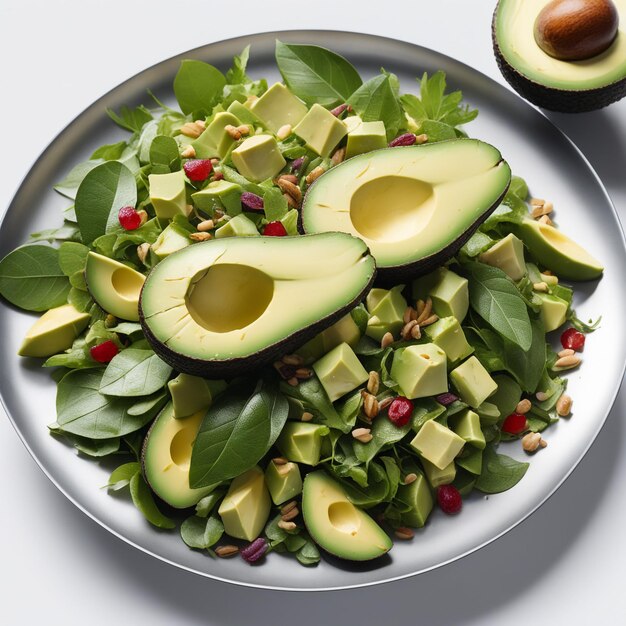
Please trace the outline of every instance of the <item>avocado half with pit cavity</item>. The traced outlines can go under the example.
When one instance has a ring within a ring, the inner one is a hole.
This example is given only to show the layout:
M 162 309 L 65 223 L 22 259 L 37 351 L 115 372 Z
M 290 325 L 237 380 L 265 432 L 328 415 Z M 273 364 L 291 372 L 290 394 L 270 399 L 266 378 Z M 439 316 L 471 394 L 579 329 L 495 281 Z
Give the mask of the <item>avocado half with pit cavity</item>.
M 356 156 L 331 169 L 316 180 L 308 190 L 303 202 L 299 226 L 302 233 L 339 231 L 351 234 L 364 240 L 376 261 L 381 282 L 400 281 L 429 272 L 453 256 L 479 226 L 500 203 L 510 184 L 511 171 L 498 150 L 489 144 L 473 139 L 459 139 L 416 146 L 387 148 Z
M 272 362 L 297 348 L 336 321 L 363 299 L 373 282 L 376 271 L 374 261 L 363 241 L 342 233 L 328 233 L 304 237 L 234 237 L 198 243 L 172 254 L 158 264 L 147 277 L 141 293 L 139 306 L 140 320 L 146 337 L 157 354 L 178 371 L 207 378 L 219 378 L 242 374 Z
M 550 110 L 575 113 L 589 111 L 603 107 L 626 96 L 626 0 L 590 0 L 586 2 L 570 0 L 500 0 L 494 12 L 492 27 L 493 48 L 497 63 L 504 77 L 517 92 L 532 103 Z M 611 4 L 616 8 L 621 24 L 605 51 L 583 59 L 575 60 L 577 50 L 575 45 L 565 39 L 579 28 L 582 45 L 586 40 L 590 52 L 594 52 L 594 40 L 602 39 L 602 30 L 611 28 L 610 19 L 601 20 L 598 11 Z M 544 35 L 535 35 L 535 25 L 541 13 L 544 17 L 548 14 L 550 28 L 545 28 L 545 19 L 536 26 L 544 26 Z M 556 58 L 553 54 L 567 57 L 570 51 L 570 58 Z M 552 42 L 546 41 L 546 37 L 553 38 Z

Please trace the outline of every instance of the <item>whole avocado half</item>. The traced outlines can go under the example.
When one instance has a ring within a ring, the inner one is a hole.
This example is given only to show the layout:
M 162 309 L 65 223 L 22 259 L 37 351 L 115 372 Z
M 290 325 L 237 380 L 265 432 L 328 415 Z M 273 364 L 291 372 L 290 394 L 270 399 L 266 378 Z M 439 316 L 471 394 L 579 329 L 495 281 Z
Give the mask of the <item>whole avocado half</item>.
M 541 9 L 548 4 L 549 0 L 499 0 L 493 15 L 492 26 L 492 40 L 495 59 L 502 74 L 507 81 L 522 97 L 536 105 L 552 111 L 571 113 L 587 112 L 608 106 L 626 96 L 626 32 L 620 30 L 615 41 L 605 53 L 584 61 L 565 62 L 554 59 L 543 51 L 536 42 L 533 35 L 534 21 Z M 555 72 L 552 76 L 533 71 L 532 61 L 538 58 Z M 510 42 L 513 37 L 523 37 L 519 49 L 524 48 L 524 53 L 513 53 Z M 616 2 L 622 23 L 626 23 L 626 2 Z M 517 9 L 522 9 L 515 23 L 508 19 Z M 594 76 L 594 63 L 598 70 Z

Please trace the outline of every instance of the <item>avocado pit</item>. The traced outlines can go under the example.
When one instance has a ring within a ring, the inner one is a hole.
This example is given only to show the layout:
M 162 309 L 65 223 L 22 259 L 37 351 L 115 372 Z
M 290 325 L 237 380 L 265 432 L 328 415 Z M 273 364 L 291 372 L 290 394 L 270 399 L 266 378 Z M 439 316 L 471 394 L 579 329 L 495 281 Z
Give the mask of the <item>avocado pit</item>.
M 534 23 L 534 38 L 544 52 L 557 59 L 567 61 L 576 61 L 589 59 L 606 51 L 611 45 L 617 36 L 619 21 L 618 11 L 612 0 L 553 0 L 542 9 Z

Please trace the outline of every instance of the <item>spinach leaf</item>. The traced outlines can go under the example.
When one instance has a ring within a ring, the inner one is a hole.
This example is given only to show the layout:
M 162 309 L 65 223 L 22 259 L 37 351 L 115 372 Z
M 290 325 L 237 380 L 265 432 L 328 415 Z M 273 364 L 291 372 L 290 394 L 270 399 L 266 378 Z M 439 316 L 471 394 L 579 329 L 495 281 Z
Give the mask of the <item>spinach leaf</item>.
M 115 160 L 120 159 L 127 147 L 125 140 L 114 144 L 104 145 L 95 150 L 93 154 L 91 155 L 90 160 L 100 159 L 109 160 Z
M 51 434 L 64 438 L 67 441 L 78 451 L 84 455 L 94 458 L 102 458 L 120 452 L 121 439 L 118 437 L 107 439 L 94 440 L 67 433 L 58 428 L 57 424 L 49 426 Z
M 236 55 L 233 59 L 233 63 L 231 67 L 227 72 L 225 77 L 227 84 L 231 85 L 248 83 L 250 80 L 246 73 L 247 64 L 249 59 L 250 46 L 248 45 L 243 50 L 240 55 Z
M 57 386 L 56 404 L 58 425 L 63 431 L 93 439 L 107 439 L 124 435 L 139 429 L 154 417 L 154 410 L 137 416 L 129 415 L 128 410 L 135 402 L 134 398 L 108 397 L 98 393 L 102 377 L 102 370 L 86 369 L 77 369 L 66 374 Z
M 57 249 L 44 245 L 25 245 L 11 252 L 0 261 L 0 294 L 7 300 L 16 306 L 29 311 L 44 311 L 65 304 L 70 288 L 69 280 L 62 271 L 59 264 L 59 253 Z
M 287 202 L 281 191 L 276 187 L 272 187 L 265 192 L 263 196 L 264 211 L 266 218 L 269 222 L 281 220 L 287 214 L 289 207 Z
M 105 161 L 101 158 L 96 159 L 92 157 L 92 159 L 74 166 L 63 180 L 55 185 L 54 188 L 60 194 L 74 200 L 78 189 L 83 180 L 88 173 L 96 167 Z
M 310 106 L 315 103 L 328 107 L 344 102 L 363 83 L 356 69 L 345 59 L 339 55 L 324 48 L 311 45 L 287 44 L 277 40 L 275 53 L 277 66 L 288 88 Z
M 401 427 L 395 425 L 383 415 L 373 422 L 371 429 L 372 440 L 366 444 L 360 442 L 355 440 L 354 444 L 354 453 L 358 460 L 367 464 L 378 455 L 380 451 L 402 440 L 411 431 L 411 423 Z
M 127 167 L 117 161 L 107 161 L 90 171 L 85 177 L 77 191 L 75 205 L 76 215 L 82 238 L 84 244 L 90 244 L 98 237 L 119 227 L 118 216 L 119 209 L 125 206 L 135 206 L 137 201 L 137 189 L 134 175 Z
M 225 495 L 226 491 L 222 489 L 217 489 L 204 497 L 196 504 L 195 511 L 196 516 L 201 517 L 205 517 L 209 516 L 217 504 L 222 498 Z
M 329 399 L 318 378 L 315 376 L 307 380 L 301 381 L 299 385 L 294 388 L 286 383 L 281 383 L 281 392 L 285 395 L 295 399 L 301 402 L 305 411 L 311 412 L 315 416 L 316 422 L 341 431 L 345 433 L 350 431 L 352 425 L 345 420 L 335 408 Z
M 477 230 L 464 245 L 461 249 L 461 253 L 466 255 L 472 258 L 477 256 L 489 248 L 496 243 L 496 241 L 484 233 L 479 230 Z
M 428 142 L 431 143 L 453 139 L 455 139 L 457 135 L 453 127 L 445 123 L 431 120 L 424 120 L 420 126 L 420 132 L 426 134 L 428 138 Z
M 523 350 L 528 350 L 532 344 L 533 334 L 527 308 L 519 292 L 504 272 L 498 268 L 475 262 L 467 262 L 462 266 L 469 276 L 469 294 L 471 307 L 493 328 L 504 337 L 517 345 Z
M 235 477 L 254 466 L 268 451 L 279 435 L 287 419 L 289 407 L 286 397 L 270 382 L 260 380 L 251 393 L 248 381 L 238 384 L 234 384 L 221 394 L 206 414 L 193 447 L 189 478 L 190 486 L 194 488 L 205 486 Z
M 321 558 L 319 550 L 307 533 L 303 533 L 303 537 L 306 539 L 306 543 L 297 551 L 296 556 L 297 560 L 303 565 L 308 566 L 315 565 L 319 562 Z
M 140 471 L 140 464 L 137 462 L 130 462 L 119 466 L 111 473 L 107 485 L 108 488 L 113 491 L 117 491 L 129 485 L 132 477 Z
M 355 113 L 361 117 L 364 122 L 380 120 L 384 121 L 388 139 L 393 138 L 402 125 L 404 118 L 398 99 L 394 93 L 388 75 L 382 74 L 371 79 L 359 87 L 348 99 L 348 103 L 353 106 Z
M 73 306 L 76 310 L 87 313 L 93 304 L 93 300 L 88 292 L 74 287 L 72 287 L 68 293 L 67 302 Z
M 181 170 L 181 160 L 177 143 L 174 138 L 164 135 L 156 135 L 150 144 L 149 155 L 149 160 L 153 167 L 153 173 L 169 173 Z
M 356 506 L 367 509 L 377 505 L 384 501 L 390 490 L 389 479 L 385 470 L 376 461 L 369 464 L 367 471 L 367 486 L 363 487 L 350 480 L 340 478 L 339 481 L 344 489 L 349 500 Z
M 224 532 L 224 527 L 222 522 L 217 515 L 206 517 L 201 517 L 194 515 L 183 521 L 180 530 L 181 537 L 187 546 L 196 549 L 208 549 L 219 541 Z
M 31 233 L 29 236 L 29 243 L 46 241 L 50 243 L 57 241 L 76 241 L 80 240 L 80 234 L 76 224 L 66 220 L 60 228 L 46 229 L 42 231 Z
M 119 126 L 131 132 L 139 132 L 146 123 L 153 119 L 152 113 L 143 105 L 140 105 L 134 109 L 127 106 L 122 106 L 119 114 L 111 109 L 107 109 L 107 113 L 112 120 Z
M 167 382 L 172 372 L 172 368 L 158 357 L 152 350 L 139 350 L 131 347 L 123 350 L 112 359 L 104 372 L 100 386 L 100 393 L 111 396 L 117 396 L 128 397 L 149 395 L 163 388 Z
M 173 83 L 174 93 L 181 109 L 186 115 L 192 114 L 196 116 L 207 115 L 221 94 L 226 82 L 224 75 L 216 68 L 209 64 L 196 60 L 183 60 Z
M 524 201 L 528 198 L 529 192 L 528 187 L 526 182 L 523 178 L 516 176 L 512 176 L 511 181 L 508 192 L 518 197 L 520 200 Z
M 141 471 L 137 471 L 130 481 L 130 491 L 133 503 L 138 510 L 143 514 L 147 521 L 158 528 L 167 529 L 171 529 L 175 527 L 175 523 L 169 518 L 162 514 L 155 502 L 151 491 L 143 477 Z
M 169 397 L 165 391 L 161 391 L 142 398 L 137 402 L 128 408 L 128 414 L 132 416 L 139 416 L 149 412 L 153 414 L 161 409 Z
M 84 271 L 86 264 L 89 248 L 82 244 L 75 242 L 63 242 L 58 249 L 58 260 L 60 268 L 65 275 L 69 277 L 78 272 Z
M 475 488 L 484 493 L 494 494 L 506 491 L 518 483 L 525 474 L 530 464 L 519 462 L 505 455 L 496 453 L 494 446 L 489 445 L 484 449 L 483 456 L 482 471 L 475 484 Z

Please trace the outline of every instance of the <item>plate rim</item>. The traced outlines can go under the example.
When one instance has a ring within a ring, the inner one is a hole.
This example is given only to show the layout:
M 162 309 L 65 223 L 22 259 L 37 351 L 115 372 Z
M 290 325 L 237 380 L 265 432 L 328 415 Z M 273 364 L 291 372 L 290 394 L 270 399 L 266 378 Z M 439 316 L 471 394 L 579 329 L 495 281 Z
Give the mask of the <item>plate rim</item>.
M 347 35 L 365 39 L 383 41 L 413 48 L 417 52 L 433 53 L 473 73 L 477 73 L 492 86 L 505 89 L 517 99 L 540 115 L 569 145 L 581 160 L 595 180 L 617 224 L 622 247 L 626 253 L 626 237 L 621 220 L 613 202 L 602 180 L 584 153 L 568 135 L 538 107 L 524 99 L 507 84 L 499 82 L 494 78 L 458 59 L 440 51 L 403 39 L 370 33 L 339 29 L 280 29 L 260 32 L 256 31 L 212 41 L 157 61 L 115 85 L 93 101 L 62 127 L 33 161 L 19 181 L 0 220 L 1 230 L 9 213 L 15 210 L 14 206 L 31 172 L 42 158 L 62 139 L 65 134 L 111 95 L 160 66 L 184 58 L 195 57 L 208 48 L 222 44 L 251 43 L 249 38 L 265 38 L 269 36 L 292 36 L 300 38 L 310 37 L 314 43 L 316 36 L 336 36 Z M 246 588 L 288 592 L 324 592 L 357 589 L 390 583 L 427 573 L 464 558 L 498 540 L 529 518 L 552 497 L 571 475 L 596 441 L 612 410 L 623 383 L 626 364 L 625 357 L 619 373 L 619 381 L 610 398 L 604 413 L 598 420 L 592 436 L 570 467 L 547 494 L 521 517 L 493 536 L 461 553 L 439 562 L 412 572 L 360 583 L 326 587 L 290 587 L 250 582 L 224 577 L 183 564 L 156 552 L 123 535 L 90 511 L 62 486 L 32 449 L 8 408 L 3 391 L 0 386 L 0 402 L 19 439 L 42 472 L 64 496 L 91 520 L 128 545 L 163 562 L 182 570 L 213 580 Z M 21 313 L 21 310 L 4 302 L 4 306 Z

